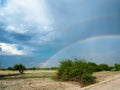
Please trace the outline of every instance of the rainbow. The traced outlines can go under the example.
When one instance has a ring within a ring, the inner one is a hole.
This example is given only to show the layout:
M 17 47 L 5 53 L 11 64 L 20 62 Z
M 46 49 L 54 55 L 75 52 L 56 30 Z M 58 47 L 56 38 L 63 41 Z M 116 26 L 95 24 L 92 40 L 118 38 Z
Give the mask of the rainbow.
M 77 43 L 83 42 L 86 41 L 84 42 L 91 41 L 97 39 L 103 39 L 107 38 L 105 39 L 110 38 L 108 39 L 113 38 L 119 38 L 120 40 L 120 35 L 119 34 L 117 35 L 102 35 L 89 37 L 82 39 L 76 40 L 78 41 L 73 42 L 70 44 L 61 49 L 56 53 L 46 60 L 45 61 L 43 65 L 40 67 L 42 67 L 46 66 L 49 62 L 49 61 L 53 59 L 51 58 L 53 58 L 59 54 L 60 53 L 64 51 L 64 50 Z M 92 21 L 100 19 L 108 18 L 115 17 L 119 17 L 120 15 L 120 14 L 110 14 L 112 15 L 108 15 L 104 16 L 106 15 L 100 16 L 98 16 L 86 19 L 77 21 L 78 22 L 73 22 L 72 25 L 65 26 L 67 27 L 64 29 L 69 30 L 69 28 L 70 28 L 78 24 L 79 25 L 86 24 L 86 23 L 90 23 Z M 76 24 L 76 23 L 77 23 L 77 24 Z
M 76 44 L 77 43 L 87 42 L 92 41 L 98 39 L 120 39 L 120 35 L 100 35 L 102 36 L 97 36 L 85 38 L 81 40 L 81 39 L 72 43 L 69 45 L 68 45 L 61 49 L 55 54 L 46 60 L 44 64 L 41 66 L 44 67 L 50 62 L 51 59 L 52 61 L 52 58 L 56 57 L 56 56 L 68 48 Z

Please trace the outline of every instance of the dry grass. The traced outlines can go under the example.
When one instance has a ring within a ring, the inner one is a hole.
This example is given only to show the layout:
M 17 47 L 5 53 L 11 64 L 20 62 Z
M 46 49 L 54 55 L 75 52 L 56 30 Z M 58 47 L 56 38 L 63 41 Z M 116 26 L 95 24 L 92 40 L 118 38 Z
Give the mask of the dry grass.
M 76 88 L 80 88 L 80 84 L 76 82 L 67 82 L 57 81 L 53 79 L 50 78 L 56 75 L 56 70 L 29 70 L 24 72 L 26 73 L 22 75 L 12 76 L 13 77 L 9 76 L 5 76 L 7 77 L 0 80 L 0 90 L 73 90 Z M 14 71 L 0 71 L 1 76 L 2 75 L 13 74 L 18 74 L 18 72 Z M 17 76 L 17 80 L 16 78 Z M 74 89 L 72 89 L 73 87 Z
M 14 71 L 4 70 L 5 71 L 1 70 L 0 73 L 0 78 L 3 79 L 7 79 L 5 78 L 9 79 L 13 78 L 12 79 L 16 78 L 14 79 L 19 78 L 50 78 L 55 77 L 56 73 L 56 70 L 26 70 L 24 74 L 19 74 L 19 72 L 18 71 Z
M 22 75 L 17 75 L 20 77 L 24 77 L 22 78 L 26 77 L 26 79 L 28 75 L 28 78 L 32 77 L 30 78 L 35 77 L 33 78 L 37 77 L 35 78 L 42 77 L 40 78 L 45 78 L 49 77 L 47 78 L 55 76 L 57 72 L 56 70 L 26 70 L 24 74 Z M 100 72 L 96 72 L 92 75 L 95 76 L 97 79 L 97 81 L 103 81 L 105 78 L 119 74 L 120 74 L 120 71 L 102 71 Z M 4 70 L 0 70 L 0 75 L 13 75 L 11 74 L 15 75 L 13 74 L 19 74 L 19 72 L 17 71 Z
M 9 74 L 18 74 L 20 72 L 16 71 L 4 70 L 0 70 L 0 75 Z
M 38 77 L 42 78 L 46 78 L 53 77 L 56 75 L 57 71 L 55 70 L 26 70 L 24 74 L 22 75 L 18 75 L 18 78 L 40 78 Z M 119 74 L 120 74 L 120 71 L 103 71 L 99 72 L 96 72 L 92 75 L 96 77 L 98 82 L 103 81 L 105 78 Z M 14 74 L 19 74 L 19 72 L 17 71 L 4 70 L 0 70 L 0 75 L 12 75 L 12 73 L 14 77 Z

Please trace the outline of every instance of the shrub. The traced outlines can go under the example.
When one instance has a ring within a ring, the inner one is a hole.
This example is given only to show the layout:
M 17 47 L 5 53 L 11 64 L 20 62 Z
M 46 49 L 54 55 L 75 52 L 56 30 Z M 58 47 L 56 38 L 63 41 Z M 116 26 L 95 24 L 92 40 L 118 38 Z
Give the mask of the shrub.
M 116 64 L 114 65 L 115 71 L 120 71 L 120 64 Z
M 81 78 L 81 85 L 84 86 L 89 85 L 95 83 L 95 80 L 96 78 L 90 74 L 83 74 Z
M 62 79 L 63 80 L 68 80 L 70 76 L 70 70 L 72 66 L 72 61 L 70 60 L 65 60 L 67 61 L 63 61 L 59 62 L 61 63 L 58 69 L 58 78 Z
M 97 64 L 93 62 L 88 62 L 89 68 L 94 72 L 96 72 L 101 71 Z
M 109 71 L 110 69 L 110 67 L 106 64 L 99 64 L 98 66 L 101 71 Z
M 88 63 L 83 60 L 79 59 L 74 59 L 76 60 L 67 60 L 61 61 L 59 67 L 58 66 L 58 71 L 57 75 L 58 79 L 63 80 L 69 80 L 78 81 L 83 85 L 87 85 L 91 84 L 95 82 L 95 78 L 92 76 L 93 72 L 94 71 L 90 68 L 90 64 L 89 66 Z

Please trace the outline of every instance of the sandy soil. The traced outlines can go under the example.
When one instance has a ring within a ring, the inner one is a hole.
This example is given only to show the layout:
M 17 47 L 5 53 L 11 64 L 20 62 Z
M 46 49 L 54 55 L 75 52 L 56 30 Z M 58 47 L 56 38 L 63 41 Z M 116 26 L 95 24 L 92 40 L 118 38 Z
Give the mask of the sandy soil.
M 14 77 L 10 77 L 13 79 L 8 78 L 10 79 L 1 79 L 0 82 L 0 90 L 79 90 L 77 89 L 81 88 L 80 83 L 74 82 L 66 82 L 56 81 L 50 78 L 33 78 L 19 79 L 15 79 Z M 52 70 L 54 71 L 50 70 L 49 71 L 47 70 L 39 70 L 41 71 L 37 70 L 39 71 L 35 70 L 37 71 L 25 71 L 26 74 L 33 73 L 36 75 L 38 74 L 39 75 L 42 77 L 43 76 L 48 76 L 45 74 L 55 74 L 56 71 Z M 18 74 L 18 72 L 16 71 L 0 71 L 0 75 L 5 75 L 14 74 Z
M 35 78 L 19 79 L 6 79 L 0 80 L 0 90 L 107 90 L 109 87 L 109 90 L 120 90 L 120 84 L 119 86 L 120 80 L 120 72 L 101 72 L 93 74 L 98 77 L 97 78 L 98 83 L 97 83 L 93 85 L 91 85 L 87 87 L 81 88 L 80 84 L 76 82 L 66 82 L 56 81 L 50 78 Z M 7 70 L 7 73 L 5 72 L 1 72 L 0 74 L 6 74 L 8 73 L 8 72 Z M 39 72 L 42 73 L 48 73 L 48 71 L 46 72 L 42 71 L 44 72 Z M 10 73 L 8 74 L 12 73 L 19 73 L 17 72 L 9 72 Z M 40 71 L 37 71 L 33 73 L 37 73 Z M 32 72 L 30 71 L 26 72 L 28 73 Z
M 51 79 L 47 78 L 39 78 L 41 79 L 36 78 L 32 78 L 30 79 L 12 79 L 0 80 L 0 90 L 78 90 L 79 87 L 80 89 L 80 85 L 79 83 L 71 82 L 65 82 L 55 81 Z
M 104 80 L 100 82 L 90 86 L 82 88 L 82 90 L 120 90 L 120 74 L 112 76 L 110 76 L 108 77 Z

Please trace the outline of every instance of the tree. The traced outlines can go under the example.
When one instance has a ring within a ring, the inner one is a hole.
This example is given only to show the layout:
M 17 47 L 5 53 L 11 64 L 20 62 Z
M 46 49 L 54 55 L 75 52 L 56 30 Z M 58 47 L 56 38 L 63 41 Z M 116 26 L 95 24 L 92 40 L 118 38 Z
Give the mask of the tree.
M 13 68 L 12 67 L 8 67 L 8 70 L 13 70 Z
M 90 69 L 94 72 L 100 71 L 98 65 L 96 63 L 92 62 L 88 62 L 88 65 Z
M 106 64 L 99 64 L 98 67 L 99 67 L 101 71 L 109 71 L 110 69 L 108 65 Z
M 23 74 L 24 70 L 26 69 L 24 65 L 20 64 L 15 64 L 13 67 L 14 70 L 17 70 L 21 73 L 19 74 Z
M 115 71 L 120 71 L 120 64 L 115 64 L 114 67 L 115 67 Z

